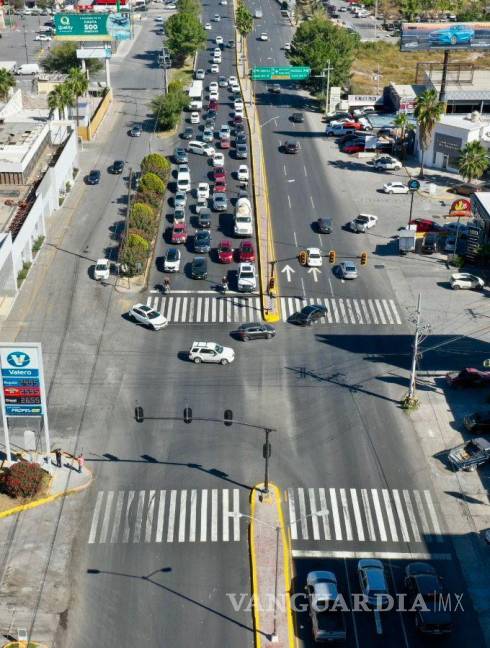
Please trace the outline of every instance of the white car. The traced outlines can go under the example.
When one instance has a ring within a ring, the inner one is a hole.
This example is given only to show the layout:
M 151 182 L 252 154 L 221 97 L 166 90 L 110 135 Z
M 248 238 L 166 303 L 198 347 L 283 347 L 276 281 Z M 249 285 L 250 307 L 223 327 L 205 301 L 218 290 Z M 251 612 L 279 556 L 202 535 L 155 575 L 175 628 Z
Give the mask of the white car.
M 184 191 L 177 191 L 174 198 L 174 206 L 177 208 L 185 208 L 187 201 L 187 193 Z
M 196 80 L 204 80 L 205 76 L 205 70 L 200 68 L 201 69 L 197 69 L 195 75 Z
M 235 99 L 234 104 L 234 111 L 241 110 L 243 111 L 244 105 L 242 100 L 240 99 Z
M 207 22 L 204 27 L 206 31 L 207 30 L 211 30 L 212 28 L 212 26 L 210 22 Z
M 179 170 L 177 178 L 177 191 L 183 191 L 187 192 L 191 190 L 191 179 L 189 171 L 181 171 Z
M 211 101 L 215 100 L 214 101 L 218 102 L 219 100 L 219 93 L 218 91 L 214 91 L 209 93 L 209 100 Z
M 234 112 L 234 116 L 237 117 L 244 117 L 244 109 L 242 105 L 241 107 L 239 107 L 235 108 Z
M 216 36 L 215 41 L 216 45 L 222 45 L 223 43 L 223 37 L 221 35 L 217 35 L 219 36 Z
M 309 267 L 321 267 L 323 263 L 323 260 L 320 249 L 315 247 L 310 247 L 306 249 L 307 256 L 306 265 Z
M 450 280 L 452 289 L 474 289 L 478 290 L 482 289 L 485 285 L 484 280 L 477 276 L 469 273 L 456 273 L 452 275 Z
M 408 186 L 401 182 L 396 181 L 394 182 L 388 182 L 383 185 L 383 192 L 389 194 L 405 194 L 409 192 Z
M 234 94 L 240 94 L 241 92 L 240 86 L 237 82 L 230 87 L 231 92 Z
M 227 6 L 227 0 L 220 0 L 220 5 L 225 6 Z
M 141 323 L 155 330 L 162 329 L 168 325 L 168 321 L 159 311 L 155 310 L 148 306 L 140 303 L 133 306 L 129 311 L 128 315 L 130 319 Z
M 164 18 L 162 16 L 158 16 L 154 18 L 155 22 L 159 23 L 163 23 L 164 22 Z
M 213 167 L 223 167 L 225 162 L 224 155 L 223 153 L 219 152 L 215 152 L 213 156 L 212 157 L 212 163 Z
M 390 156 L 384 156 L 374 160 L 373 165 L 376 170 L 397 170 L 402 168 L 402 163 L 398 160 Z
M 240 165 L 237 172 L 237 178 L 239 182 L 248 182 L 249 180 L 249 170 L 247 165 Z
M 222 63 L 222 59 L 221 55 L 214 54 L 212 61 L 213 64 L 218 64 L 218 65 Z
M 338 269 L 339 276 L 343 279 L 355 279 L 358 277 L 358 273 L 356 265 L 352 261 L 347 261 L 339 264 Z
M 220 22 L 221 18 L 222 17 L 218 14 L 215 14 L 213 18 L 213 21 L 216 22 Z
M 216 74 L 220 73 L 219 72 L 219 65 L 215 63 L 213 63 L 210 68 L 211 73 Z
M 286 51 L 290 51 L 291 49 L 291 44 L 290 42 L 286 42 L 284 46 L 284 50 Z
M 378 220 L 378 217 L 374 215 L 360 213 L 354 220 L 349 223 L 349 227 L 351 231 L 358 233 L 363 233 L 367 230 L 375 226 Z
M 219 139 L 230 139 L 231 137 L 231 129 L 229 125 L 227 124 L 223 124 L 220 129 L 219 134 Z
M 224 347 L 214 342 L 202 342 L 194 341 L 189 352 L 189 360 L 190 360 L 197 364 L 202 362 L 213 363 L 218 363 L 222 365 L 226 365 L 234 361 L 235 357 L 234 350 L 228 347 Z
M 262 32 L 259 37 L 259 40 L 262 41 L 268 41 L 268 34 L 266 32 Z
M 230 88 L 234 85 L 237 85 L 238 83 L 237 77 L 235 76 L 230 76 L 228 79 L 228 84 Z
M 209 157 L 213 156 L 215 153 L 214 147 L 207 143 L 196 140 L 193 140 L 188 142 L 188 151 L 201 155 L 206 155 Z
M 37 34 L 34 39 L 34 41 L 50 41 L 52 40 L 51 36 L 44 34 Z
M 180 250 L 176 247 L 172 247 L 167 249 L 165 254 L 164 261 L 164 271 L 169 272 L 179 272 L 180 268 L 181 256 Z
M 240 263 L 238 271 L 238 279 L 237 284 L 239 292 L 252 292 L 256 289 L 257 283 L 256 276 L 256 272 L 254 264 L 248 263 Z
M 225 76 L 220 76 L 218 80 L 218 86 L 226 88 L 229 85 Z
M 199 112 L 195 111 L 191 113 L 191 115 L 190 120 L 191 124 L 199 124 L 200 120 L 200 117 Z
M 101 280 L 105 280 L 109 279 L 110 273 L 110 264 L 109 260 L 105 258 L 102 258 L 97 260 L 94 270 L 94 277 L 97 281 Z
M 213 52 L 214 56 L 220 56 L 221 58 L 222 53 L 220 47 L 216 47 Z
M 202 197 L 198 197 L 197 202 L 195 205 L 195 213 L 198 214 L 203 210 L 208 208 L 208 201 L 206 198 Z
M 197 198 L 199 199 L 201 198 L 208 199 L 210 194 L 210 188 L 209 183 L 205 182 L 200 182 L 198 185 L 196 192 L 197 194 Z

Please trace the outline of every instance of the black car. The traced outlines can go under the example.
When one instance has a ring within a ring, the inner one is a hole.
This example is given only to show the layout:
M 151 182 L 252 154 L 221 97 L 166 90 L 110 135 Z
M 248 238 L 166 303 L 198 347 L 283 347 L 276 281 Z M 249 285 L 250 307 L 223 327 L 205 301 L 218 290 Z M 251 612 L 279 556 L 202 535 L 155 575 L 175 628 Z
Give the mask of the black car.
M 216 118 L 216 114 L 217 116 L 216 110 L 210 109 L 206 114 L 206 119 L 211 119 L 214 121 Z
M 274 83 L 269 87 L 269 91 L 272 93 L 279 94 L 281 93 L 281 87 L 279 83 Z
M 113 163 L 112 167 L 110 169 L 111 173 L 116 174 L 121 174 L 123 171 L 125 162 L 121 160 L 115 160 Z
M 197 217 L 197 222 L 198 228 L 203 229 L 211 229 L 211 213 L 209 209 L 203 208 L 205 209 L 201 209 Z
M 200 230 L 195 233 L 194 240 L 194 251 L 200 253 L 206 253 L 210 251 L 211 245 L 211 233 L 207 230 Z
M 331 123 L 332 121 L 336 121 L 342 119 L 349 119 L 352 117 L 350 113 L 346 112 L 338 112 L 333 115 L 331 115 L 327 116 L 324 120 L 327 124 Z
M 101 177 L 101 172 L 98 170 L 91 170 L 88 175 L 86 179 L 86 183 L 89 185 L 94 185 L 99 184 Z
M 319 233 L 327 234 L 331 233 L 332 229 L 332 219 L 330 218 L 324 217 L 320 217 L 317 221 L 317 228 Z
M 142 133 L 142 125 L 140 124 L 135 124 L 131 129 L 128 134 L 132 137 L 140 137 Z
M 303 113 L 299 112 L 296 112 L 291 115 L 291 121 L 295 123 L 303 123 L 304 121 L 304 117 Z
M 423 240 L 421 248 L 421 252 L 424 254 L 432 254 L 435 252 L 437 252 L 438 234 L 434 232 L 429 232 Z
M 405 585 L 410 603 L 414 610 L 416 627 L 422 634 L 440 635 L 447 634 L 452 631 L 451 615 L 445 608 L 442 602 L 446 600 L 441 581 L 435 569 L 430 564 L 422 562 L 416 562 L 408 565 L 405 569 Z
M 241 144 L 246 144 L 247 140 L 246 136 L 244 132 L 240 132 L 236 134 L 236 145 Z
M 236 134 L 244 133 L 245 132 L 245 128 L 243 123 L 238 123 L 234 125 L 234 129 Z
M 181 147 L 176 147 L 174 156 L 176 164 L 184 164 L 188 163 L 188 155 L 187 150 Z
M 213 118 L 206 118 L 205 123 L 204 121 L 204 126 L 203 130 L 208 128 L 214 130 L 215 124 L 215 119 Z
M 295 154 L 299 152 L 300 148 L 300 146 L 298 142 L 292 141 L 286 141 L 284 144 L 283 149 L 285 153 L 291 154 Z
M 200 256 L 198 256 L 193 258 L 191 269 L 191 275 L 193 279 L 207 279 L 208 275 L 207 266 L 207 258 Z
M 231 39 L 228 42 L 228 47 L 231 48 L 235 47 L 235 41 Z
M 194 134 L 193 129 L 192 127 L 186 127 L 183 132 L 182 134 L 182 138 L 186 140 L 190 140 L 193 139 Z
M 307 305 L 300 311 L 292 315 L 289 319 L 290 322 L 298 324 L 298 325 L 307 326 L 311 325 L 320 320 L 321 318 L 326 316 L 328 311 L 326 307 L 321 305 Z
M 490 411 L 480 411 L 464 417 L 464 424 L 466 429 L 470 432 L 474 434 L 482 434 L 482 435 L 490 433 Z
M 257 322 L 253 323 L 247 323 L 240 325 L 234 333 L 234 335 L 244 341 L 264 338 L 269 339 L 275 336 L 276 332 L 274 327 L 270 325 Z
M 240 144 L 237 143 L 236 150 L 236 157 L 239 159 L 246 159 L 248 155 L 248 151 L 246 143 Z

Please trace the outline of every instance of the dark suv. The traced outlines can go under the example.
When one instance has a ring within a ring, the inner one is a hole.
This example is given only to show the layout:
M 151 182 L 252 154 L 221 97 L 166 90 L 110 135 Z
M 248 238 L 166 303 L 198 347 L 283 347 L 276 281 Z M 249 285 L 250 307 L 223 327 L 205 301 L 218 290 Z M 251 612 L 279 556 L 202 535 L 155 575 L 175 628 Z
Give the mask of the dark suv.
M 254 323 L 247 323 L 240 325 L 234 333 L 234 335 L 244 341 L 264 338 L 269 339 L 275 336 L 276 332 L 273 326 L 266 324 L 256 322 Z
M 194 240 L 194 248 L 195 252 L 202 253 L 206 253 L 210 251 L 211 243 L 211 236 L 209 230 L 200 230 L 195 233 Z
M 207 268 L 207 261 L 205 257 L 198 256 L 193 259 L 191 269 L 191 274 L 193 279 L 207 279 L 208 275 Z
M 94 185 L 99 184 L 101 177 L 101 172 L 98 170 L 91 170 L 88 175 L 86 179 L 86 183 L 89 185 Z
M 123 172 L 124 166 L 124 161 L 120 160 L 115 160 L 111 168 L 111 173 L 116 174 L 120 174 Z
M 211 213 L 209 209 L 204 208 L 200 210 L 197 219 L 198 228 L 203 229 L 211 229 Z
M 434 232 L 429 232 L 425 237 L 422 243 L 421 250 L 422 254 L 432 254 L 437 251 L 438 234 Z
M 299 152 L 300 148 L 300 146 L 298 142 L 292 141 L 286 141 L 284 144 L 284 152 L 290 154 L 295 154 Z
M 290 322 L 303 326 L 308 326 L 313 324 L 321 319 L 327 315 L 327 307 L 320 305 L 309 305 L 304 307 L 301 311 L 293 314 L 289 319 Z

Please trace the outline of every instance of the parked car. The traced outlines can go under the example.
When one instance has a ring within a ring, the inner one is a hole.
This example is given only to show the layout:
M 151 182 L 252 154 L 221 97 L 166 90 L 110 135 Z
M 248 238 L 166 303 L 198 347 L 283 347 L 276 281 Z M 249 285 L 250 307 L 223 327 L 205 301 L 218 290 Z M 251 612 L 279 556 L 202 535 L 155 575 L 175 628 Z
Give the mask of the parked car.
M 96 281 L 103 280 L 108 280 L 110 276 L 110 263 L 108 259 L 104 258 L 97 259 L 94 269 L 94 278 Z
M 181 254 L 179 249 L 171 247 L 167 249 L 165 254 L 164 261 L 164 272 L 178 272 L 180 269 Z
M 218 259 L 220 263 L 227 264 L 231 263 L 233 260 L 233 255 L 234 251 L 230 241 L 225 239 L 219 243 L 217 250 Z
M 383 192 L 389 194 L 405 194 L 409 192 L 408 186 L 402 182 L 398 181 L 388 182 L 383 185 Z
M 132 137 L 140 137 L 142 133 L 142 125 L 140 124 L 135 124 L 131 129 L 128 134 Z
M 339 593 L 335 573 L 328 571 L 312 571 L 307 574 L 306 585 L 305 589 L 307 594 L 309 611 L 311 622 L 313 638 L 315 643 L 345 642 L 346 636 L 346 626 L 344 614 L 338 605 Z
M 228 202 L 227 197 L 225 193 L 215 193 L 213 196 L 213 202 L 212 200 L 214 210 L 219 212 L 227 210 L 228 206 Z
M 274 327 L 268 324 L 257 322 L 252 323 L 246 323 L 239 326 L 237 330 L 233 332 L 233 335 L 244 341 L 259 339 L 270 339 L 276 335 L 276 331 Z
M 295 313 L 290 317 L 288 321 L 302 326 L 308 326 L 312 325 L 317 322 L 322 318 L 326 317 L 328 311 L 326 307 L 322 305 L 309 305 L 304 307 L 303 307 L 301 311 Z
M 194 136 L 193 129 L 192 127 L 186 127 L 183 132 L 182 134 L 182 138 L 185 140 L 192 140 L 193 136 Z
M 469 273 L 454 273 L 451 277 L 450 281 L 452 289 L 458 290 L 459 289 L 468 289 L 481 290 L 485 285 L 484 280 L 477 276 Z
M 422 254 L 427 254 L 429 255 L 437 252 L 439 235 L 435 231 L 427 233 L 422 242 L 421 249 Z
M 451 450 L 448 455 L 448 459 L 455 470 L 475 471 L 481 465 L 485 464 L 490 458 L 490 440 L 486 439 L 482 437 L 478 437 L 464 443 Z
M 474 434 L 486 434 L 490 433 L 490 409 L 485 411 L 478 411 L 464 417 L 464 425 L 466 429 L 470 432 Z
M 483 387 L 490 386 L 490 371 L 483 371 L 473 368 L 465 368 L 456 373 L 450 373 L 446 374 L 446 380 L 449 386 L 455 388 L 478 387 Z
M 339 272 L 340 278 L 345 279 L 355 279 L 358 277 L 358 273 L 356 265 L 350 261 L 346 261 L 339 264 Z
M 177 207 L 174 209 L 173 218 L 173 223 L 184 223 L 185 221 L 185 207 L 181 206 L 183 207 Z
M 185 206 L 187 202 L 187 194 L 186 192 L 178 189 L 174 197 L 174 207 L 177 208 L 185 207 Z
M 468 197 L 477 192 L 488 191 L 490 187 L 486 184 L 481 184 L 477 185 L 469 183 L 461 183 L 447 189 L 448 192 Z
M 240 165 L 237 171 L 237 178 L 239 182 L 248 182 L 249 180 L 249 170 L 247 165 L 241 164 L 243 165 Z
M 218 363 L 224 365 L 226 365 L 234 361 L 235 357 L 233 349 L 226 347 L 224 347 L 214 342 L 202 342 L 194 341 L 189 352 L 189 359 L 197 364 L 202 362 L 207 363 Z
M 363 233 L 372 228 L 377 224 L 378 218 L 376 215 L 360 213 L 354 220 L 349 223 L 349 227 L 351 231 L 358 233 Z
M 207 259 L 202 256 L 197 256 L 193 258 L 191 266 L 191 275 L 193 279 L 201 279 L 199 280 L 207 279 L 208 275 L 207 266 Z
M 418 219 L 411 220 L 409 224 L 412 225 L 416 225 L 416 231 L 421 232 L 440 231 L 443 229 L 442 226 L 429 219 L 417 218 Z
M 198 214 L 197 221 L 197 225 L 199 229 L 211 229 L 211 211 L 207 208 L 201 208 Z
M 239 159 L 246 159 L 248 156 L 248 152 L 247 145 L 244 143 L 238 143 L 236 147 L 236 157 Z
M 353 144 L 347 144 L 342 147 L 341 151 L 348 154 L 352 154 L 365 151 L 365 147 L 364 143 L 355 143 Z
M 168 325 L 168 320 L 158 311 L 144 304 L 138 303 L 131 308 L 128 313 L 128 317 L 132 320 L 143 324 L 154 330 L 160 330 Z
M 358 574 L 361 592 L 364 596 L 367 603 L 370 607 L 374 608 L 381 605 L 388 600 L 388 587 L 383 563 L 377 559 L 361 559 L 358 563 Z
M 415 562 L 407 565 L 405 569 L 405 586 L 408 596 L 408 606 L 413 608 L 416 628 L 420 633 L 438 636 L 451 633 L 452 629 L 451 615 L 441 603 L 448 598 L 443 588 L 441 579 L 432 565 L 422 562 Z
M 198 185 L 196 192 L 197 199 L 201 198 L 208 199 L 210 194 L 210 187 L 208 182 L 200 182 Z
M 181 164 L 188 163 L 188 155 L 187 150 L 182 147 L 177 147 L 175 150 L 174 157 L 175 161 L 177 164 Z
M 373 166 L 375 170 L 397 170 L 402 168 L 402 163 L 398 160 L 390 156 L 381 156 L 383 157 L 376 158 L 373 162 Z

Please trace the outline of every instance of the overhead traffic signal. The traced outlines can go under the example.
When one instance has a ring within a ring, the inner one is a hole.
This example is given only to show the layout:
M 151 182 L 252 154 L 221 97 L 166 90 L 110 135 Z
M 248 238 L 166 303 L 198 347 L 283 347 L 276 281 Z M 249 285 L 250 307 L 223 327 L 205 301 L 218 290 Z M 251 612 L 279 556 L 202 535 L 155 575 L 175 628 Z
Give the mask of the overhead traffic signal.
M 305 266 L 307 262 L 307 254 L 304 250 L 300 252 L 298 256 L 299 262 L 301 265 Z
M 184 421 L 187 425 L 188 424 L 192 423 L 192 409 L 189 407 L 185 407 L 183 414 Z
M 232 426 L 233 422 L 233 414 L 232 410 L 228 409 L 224 411 L 224 425 L 227 426 Z
M 275 287 L 275 277 L 271 277 L 269 281 L 269 291 L 273 291 Z
M 138 423 L 139 423 L 143 422 L 144 418 L 144 411 L 142 407 L 140 406 L 136 406 L 135 409 L 135 418 Z
M 366 265 L 367 263 L 368 256 L 367 252 L 363 252 L 361 253 L 360 264 L 362 265 Z
M 336 254 L 335 250 L 330 250 L 329 253 L 329 262 L 330 264 L 334 264 L 336 260 Z

